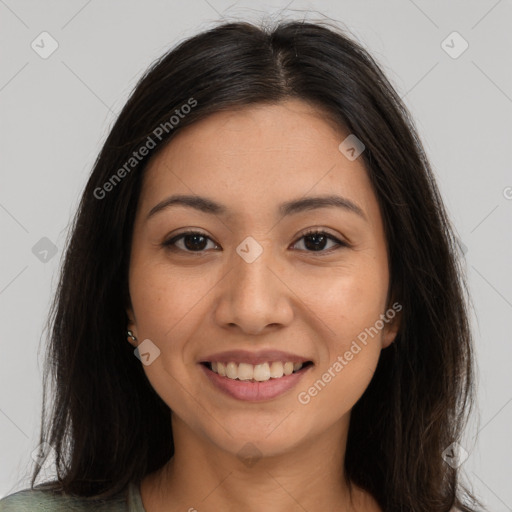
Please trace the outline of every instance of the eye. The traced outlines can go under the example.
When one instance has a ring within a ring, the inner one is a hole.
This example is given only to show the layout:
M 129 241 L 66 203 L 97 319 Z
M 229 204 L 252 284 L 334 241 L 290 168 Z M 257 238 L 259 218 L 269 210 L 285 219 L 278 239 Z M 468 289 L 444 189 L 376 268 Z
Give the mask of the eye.
M 302 234 L 300 240 L 305 240 L 304 245 L 307 249 L 307 252 L 316 252 L 329 253 L 342 247 L 349 247 L 348 243 L 341 241 L 337 238 L 324 231 L 312 229 Z M 328 241 L 334 242 L 336 244 L 328 250 L 324 250 L 325 246 Z M 294 243 L 297 244 L 298 242 Z
M 176 236 L 164 242 L 162 245 L 167 248 L 174 251 L 179 250 L 186 252 L 190 252 L 201 253 L 207 244 L 207 241 L 211 239 L 203 233 L 195 231 L 187 231 Z M 184 246 L 178 246 L 176 242 L 182 242 L 183 240 Z

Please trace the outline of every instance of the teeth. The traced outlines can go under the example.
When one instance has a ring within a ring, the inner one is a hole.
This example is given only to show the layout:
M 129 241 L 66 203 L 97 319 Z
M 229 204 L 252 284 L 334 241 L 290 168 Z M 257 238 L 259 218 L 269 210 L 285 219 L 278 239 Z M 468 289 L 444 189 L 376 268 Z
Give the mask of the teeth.
M 266 361 L 265 363 L 256 365 L 254 367 L 254 380 L 259 381 L 266 381 L 270 379 L 271 378 L 270 371 L 270 367 L 269 365 Z
M 270 378 L 280 378 L 291 374 L 301 369 L 303 365 L 303 363 L 273 361 L 255 365 L 247 363 L 242 363 L 238 364 L 234 362 L 228 362 L 227 364 L 220 362 L 211 362 L 211 370 L 218 374 L 235 380 L 250 381 L 262 382 L 270 380 Z
M 269 371 L 270 373 L 270 377 L 275 378 L 279 378 L 283 376 L 283 363 L 278 361 L 271 363 Z
M 238 365 L 234 362 L 229 362 L 226 367 L 226 375 L 228 378 L 235 379 L 238 377 Z
M 238 375 L 239 380 L 249 380 L 253 379 L 254 373 L 254 368 L 252 365 L 244 363 L 240 363 L 238 366 Z

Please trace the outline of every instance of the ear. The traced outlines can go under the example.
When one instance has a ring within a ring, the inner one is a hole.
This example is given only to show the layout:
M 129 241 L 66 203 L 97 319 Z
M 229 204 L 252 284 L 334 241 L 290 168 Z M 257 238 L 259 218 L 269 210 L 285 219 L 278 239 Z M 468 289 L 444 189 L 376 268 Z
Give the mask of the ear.
M 385 314 L 386 320 L 384 320 L 385 324 L 383 329 L 382 344 L 382 348 L 386 348 L 390 346 L 394 341 L 398 333 L 400 327 L 402 323 L 402 306 L 399 302 L 395 301 L 390 308 L 388 308 Z

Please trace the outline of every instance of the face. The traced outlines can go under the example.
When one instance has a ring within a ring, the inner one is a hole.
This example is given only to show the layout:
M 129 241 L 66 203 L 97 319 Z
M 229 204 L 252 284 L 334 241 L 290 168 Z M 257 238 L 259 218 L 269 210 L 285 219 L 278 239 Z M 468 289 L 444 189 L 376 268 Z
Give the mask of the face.
M 143 368 L 152 386 L 173 412 L 173 419 L 207 446 L 235 454 L 250 441 L 264 455 L 274 455 L 305 446 L 329 432 L 338 435 L 347 427 L 351 409 L 365 391 L 373 375 L 382 349 L 394 341 L 399 317 L 386 301 L 390 284 L 386 243 L 379 207 L 361 157 L 351 161 L 337 147 L 350 134 L 332 125 L 319 111 L 295 99 L 275 105 L 261 105 L 237 111 L 217 113 L 182 130 L 147 167 L 135 220 L 129 275 L 131 303 L 129 326 L 139 341 L 146 363 Z M 265 359 L 277 376 L 282 370 L 278 363 L 310 361 L 294 374 L 256 382 L 214 374 L 203 362 L 231 361 L 241 361 L 238 376 L 268 377 Z M 174 194 L 205 198 L 220 206 L 201 209 L 181 204 L 160 204 Z M 326 196 L 339 196 L 339 205 L 298 205 L 284 209 L 281 204 Z M 238 350 L 247 352 L 220 356 L 214 354 Z

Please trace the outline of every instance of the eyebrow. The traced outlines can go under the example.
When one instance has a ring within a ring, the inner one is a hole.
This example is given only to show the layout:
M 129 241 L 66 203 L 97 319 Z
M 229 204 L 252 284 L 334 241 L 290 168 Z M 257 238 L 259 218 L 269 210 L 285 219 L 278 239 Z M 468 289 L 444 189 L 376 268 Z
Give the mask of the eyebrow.
M 323 208 L 334 207 L 342 209 L 356 214 L 365 220 L 367 220 L 366 216 L 362 209 L 356 204 L 350 200 L 341 196 L 333 195 L 323 195 L 311 197 L 296 199 L 279 204 L 278 211 L 282 216 L 287 216 L 298 213 Z M 195 195 L 173 195 L 160 202 L 151 209 L 147 216 L 146 221 L 155 214 L 173 206 L 183 206 L 195 209 L 204 213 L 215 215 L 226 215 L 229 211 L 225 206 L 208 198 Z

